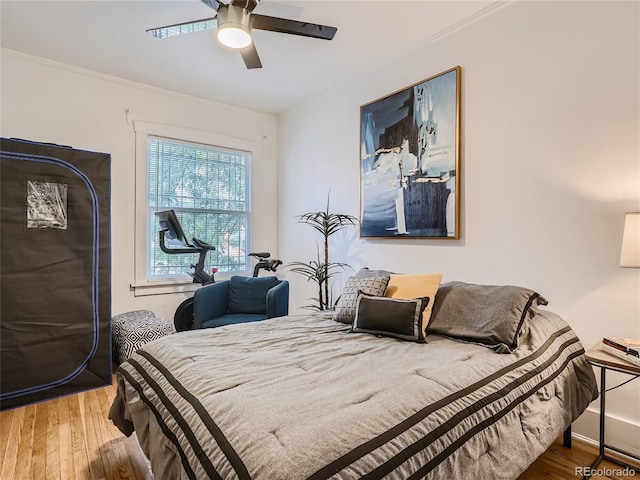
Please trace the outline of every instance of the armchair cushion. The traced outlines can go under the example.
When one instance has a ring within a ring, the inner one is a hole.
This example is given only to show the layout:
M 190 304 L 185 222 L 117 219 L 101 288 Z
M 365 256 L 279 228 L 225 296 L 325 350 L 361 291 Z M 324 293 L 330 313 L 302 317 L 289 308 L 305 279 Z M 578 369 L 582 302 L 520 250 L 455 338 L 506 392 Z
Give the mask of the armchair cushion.
M 266 300 L 268 291 L 281 282 L 276 276 L 259 277 L 232 276 L 229 281 L 229 293 L 227 307 L 227 313 L 244 313 L 267 314 L 267 309 Z
M 227 325 L 242 323 L 246 323 L 265 320 L 265 314 L 228 314 L 220 317 L 210 319 L 204 322 L 203 323 L 201 328 L 212 328 Z

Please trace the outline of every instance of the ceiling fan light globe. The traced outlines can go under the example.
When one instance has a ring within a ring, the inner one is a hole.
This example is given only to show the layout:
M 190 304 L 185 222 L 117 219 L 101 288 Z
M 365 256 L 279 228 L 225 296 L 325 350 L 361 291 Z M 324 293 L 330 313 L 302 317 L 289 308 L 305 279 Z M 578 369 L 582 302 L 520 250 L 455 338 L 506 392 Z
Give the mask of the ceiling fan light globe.
M 247 28 L 242 25 L 236 24 L 232 24 L 219 27 L 217 35 L 219 41 L 225 46 L 236 49 L 241 49 L 250 45 L 252 41 L 251 36 Z

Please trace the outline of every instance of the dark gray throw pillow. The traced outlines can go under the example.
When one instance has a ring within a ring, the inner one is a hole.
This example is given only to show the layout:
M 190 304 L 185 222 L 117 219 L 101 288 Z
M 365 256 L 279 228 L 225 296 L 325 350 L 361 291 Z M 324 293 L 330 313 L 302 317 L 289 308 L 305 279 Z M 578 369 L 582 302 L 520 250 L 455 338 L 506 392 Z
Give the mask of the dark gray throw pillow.
M 393 274 L 393 272 L 388 271 L 379 269 L 372 270 L 367 267 L 363 267 L 353 275 L 358 278 L 379 277 Z
M 547 305 L 548 301 L 533 290 L 515 286 L 496 286 L 469 284 L 461 282 L 449 282 L 440 286 L 434 301 L 430 323 L 427 328 L 427 334 L 439 334 L 465 341 L 482 344 L 494 349 L 499 353 L 512 353 L 518 346 L 519 338 L 524 322 L 536 315 L 538 305 Z
M 392 337 L 417 342 L 424 342 L 422 323 L 423 319 L 423 313 L 429 302 L 429 297 L 405 300 L 388 297 L 374 296 L 368 295 L 361 292 L 358 298 L 356 315 L 351 329 L 352 333 L 366 333 Z

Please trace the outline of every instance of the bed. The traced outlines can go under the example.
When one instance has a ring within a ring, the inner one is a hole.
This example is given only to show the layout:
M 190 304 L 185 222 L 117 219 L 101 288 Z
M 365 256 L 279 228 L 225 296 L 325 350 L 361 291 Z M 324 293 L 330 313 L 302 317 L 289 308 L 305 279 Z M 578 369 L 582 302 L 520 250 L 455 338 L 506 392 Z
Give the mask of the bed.
M 147 345 L 117 369 L 118 391 L 109 416 L 125 435 L 135 433 L 157 479 L 378 479 L 457 478 L 516 479 L 585 409 L 598 396 L 593 371 L 585 360 L 583 346 L 567 323 L 551 312 L 535 308 L 519 327 L 517 348 L 504 355 L 485 344 L 426 331 L 425 343 L 365 332 L 354 333 L 354 326 L 320 315 L 285 316 L 256 323 L 185 332 L 165 337 Z

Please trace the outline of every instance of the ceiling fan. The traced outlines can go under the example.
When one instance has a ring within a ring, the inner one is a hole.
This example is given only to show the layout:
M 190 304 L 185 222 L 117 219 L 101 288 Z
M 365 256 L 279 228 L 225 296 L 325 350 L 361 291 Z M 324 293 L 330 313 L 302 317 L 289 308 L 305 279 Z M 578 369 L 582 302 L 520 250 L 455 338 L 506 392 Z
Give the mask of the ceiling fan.
M 262 68 L 262 65 L 250 32 L 254 29 L 283 33 L 321 39 L 332 40 L 338 29 L 334 27 L 257 14 L 253 13 L 260 0 L 232 0 L 227 4 L 217 0 L 200 0 L 218 13 L 214 17 L 145 30 L 156 38 L 163 38 L 210 29 L 217 25 L 218 31 L 217 36 L 219 41 L 229 47 L 239 50 L 245 64 L 248 69 Z

